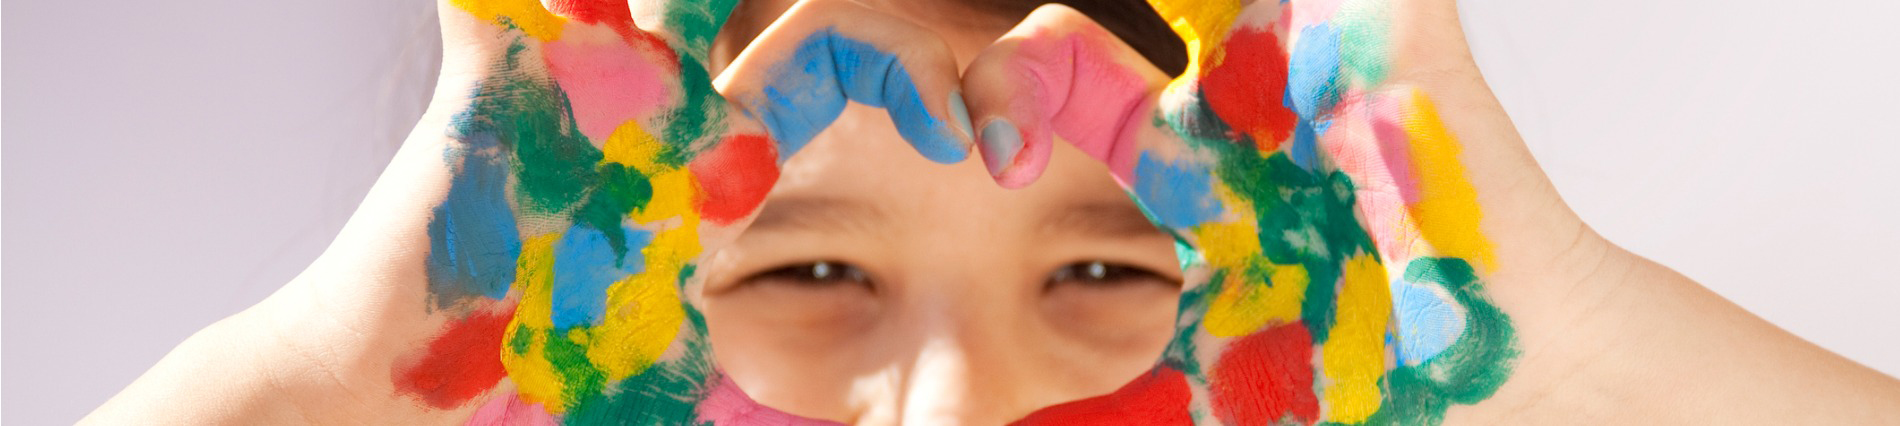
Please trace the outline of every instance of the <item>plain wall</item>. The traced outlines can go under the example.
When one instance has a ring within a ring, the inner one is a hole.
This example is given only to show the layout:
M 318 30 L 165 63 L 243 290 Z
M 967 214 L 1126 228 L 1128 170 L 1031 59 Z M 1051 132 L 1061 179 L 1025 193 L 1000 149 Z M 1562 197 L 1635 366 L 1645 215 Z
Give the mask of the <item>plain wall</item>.
M 104 401 L 194 331 L 261 299 L 294 275 L 328 244 L 420 113 L 433 82 L 436 45 L 432 2 L 424 0 L 116 1 L 13 0 L 4 7 L 4 176 L 4 394 L 5 424 L 69 424 Z M 1465 0 L 1462 7 L 1474 52 L 1489 81 L 1565 197 L 1601 233 L 1637 252 L 1668 264 L 1784 328 L 1889 374 L 1900 374 L 1900 318 L 1894 315 L 1900 284 L 1887 267 L 1900 232 L 1893 215 L 1900 207 L 1900 136 L 1887 127 L 1900 116 L 1900 87 L 1891 81 L 1900 64 L 1900 3 L 1870 0 L 1820 0 L 1799 4 L 1758 0 L 1596 1 Z

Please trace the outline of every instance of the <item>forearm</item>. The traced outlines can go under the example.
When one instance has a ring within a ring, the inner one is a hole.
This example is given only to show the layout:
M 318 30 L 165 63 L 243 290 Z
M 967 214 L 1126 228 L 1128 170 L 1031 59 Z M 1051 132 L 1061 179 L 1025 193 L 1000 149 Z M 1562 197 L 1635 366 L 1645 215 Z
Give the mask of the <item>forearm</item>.
M 424 347 L 444 321 L 423 309 L 426 290 L 412 284 L 421 280 L 429 212 L 449 178 L 441 160 L 451 111 L 433 109 L 425 115 L 331 246 L 296 278 L 259 303 L 202 329 L 180 344 L 132 384 L 86 418 L 88 423 L 115 424 L 278 424 L 333 423 L 439 414 L 397 396 L 390 384 L 393 366 L 407 349 Z
M 298 415 L 289 398 L 282 397 L 279 374 L 295 368 L 270 369 L 268 359 L 257 351 L 256 328 L 246 315 L 240 314 L 220 321 L 199 331 L 180 344 L 137 380 L 81 421 L 82 424 L 277 424 L 294 422 Z
M 1547 337 L 1542 359 L 1527 357 L 1527 363 L 1544 363 L 1548 368 L 1524 368 L 1526 381 L 1538 386 L 1501 392 L 1499 400 L 1517 399 L 1521 418 L 1553 418 L 1568 413 L 1589 413 L 1619 423 L 1681 421 L 1712 424 L 1885 424 L 1900 421 L 1900 382 L 1803 340 L 1746 311 L 1668 267 L 1619 249 L 1574 294 L 1573 320 Z

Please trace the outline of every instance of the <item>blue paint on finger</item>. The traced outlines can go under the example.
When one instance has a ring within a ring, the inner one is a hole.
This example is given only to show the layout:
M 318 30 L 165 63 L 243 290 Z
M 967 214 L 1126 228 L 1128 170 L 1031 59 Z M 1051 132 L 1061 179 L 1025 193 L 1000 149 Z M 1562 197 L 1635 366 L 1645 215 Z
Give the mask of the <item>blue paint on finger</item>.
M 599 324 L 605 313 L 608 288 L 613 284 L 645 269 L 641 249 L 651 243 L 654 233 L 640 229 L 626 228 L 628 250 L 622 255 L 617 255 L 613 245 L 604 233 L 590 226 L 577 224 L 569 229 L 554 246 L 553 282 L 551 298 L 553 324 L 557 330 L 575 326 Z
M 805 38 L 788 59 L 773 67 L 763 90 L 763 99 L 750 105 L 751 112 L 765 124 L 779 144 L 781 162 L 800 149 L 841 114 L 848 100 L 885 109 L 901 135 L 918 151 L 931 160 L 941 163 L 955 163 L 967 158 L 968 118 L 960 116 L 944 119 L 931 114 L 911 76 L 897 56 L 879 49 L 874 45 L 845 36 L 827 27 Z M 952 93 L 949 108 L 953 114 L 959 100 Z

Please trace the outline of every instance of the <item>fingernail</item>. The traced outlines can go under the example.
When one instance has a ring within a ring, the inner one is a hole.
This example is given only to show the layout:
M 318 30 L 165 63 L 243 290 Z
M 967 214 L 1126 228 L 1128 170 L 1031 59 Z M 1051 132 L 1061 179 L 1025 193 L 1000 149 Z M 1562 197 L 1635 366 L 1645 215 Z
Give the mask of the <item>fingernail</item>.
M 1001 176 L 1012 163 L 1022 148 L 1022 138 L 1017 128 L 1005 118 L 998 117 L 990 120 L 982 130 L 979 139 L 984 151 L 983 157 L 989 172 L 992 176 Z
M 964 137 L 975 137 L 972 131 L 972 126 L 965 101 L 961 94 L 960 90 L 953 90 L 949 96 L 949 110 L 955 125 Z

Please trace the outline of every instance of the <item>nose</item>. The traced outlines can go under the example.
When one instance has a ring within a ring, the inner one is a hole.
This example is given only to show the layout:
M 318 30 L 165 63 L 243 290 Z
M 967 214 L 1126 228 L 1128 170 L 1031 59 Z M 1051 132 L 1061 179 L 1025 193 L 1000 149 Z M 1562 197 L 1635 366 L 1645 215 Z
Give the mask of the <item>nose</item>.
M 1025 367 L 1023 360 L 1024 341 L 1031 337 L 1024 331 L 1033 327 L 1023 316 L 1029 307 L 1008 306 L 1019 299 L 991 293 L 1016 286 L 989 286 L 967 280 L 961 282 L 922 286 L 934 291 L 914 295 L 908 302 L 911 339 L 909 360 L 896 401 L 902 425 L 1001 425 L 1030 412 L 1026 396 L 1036 395 L 1036 373 Z

